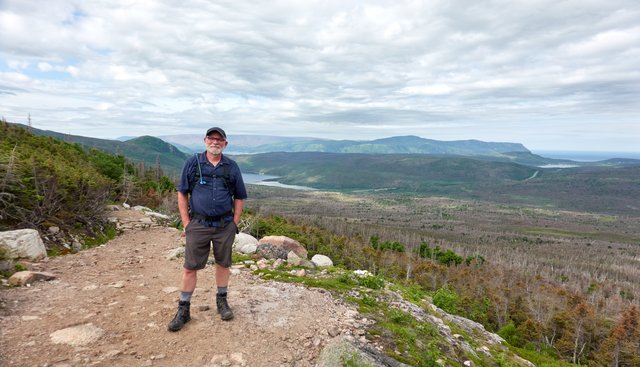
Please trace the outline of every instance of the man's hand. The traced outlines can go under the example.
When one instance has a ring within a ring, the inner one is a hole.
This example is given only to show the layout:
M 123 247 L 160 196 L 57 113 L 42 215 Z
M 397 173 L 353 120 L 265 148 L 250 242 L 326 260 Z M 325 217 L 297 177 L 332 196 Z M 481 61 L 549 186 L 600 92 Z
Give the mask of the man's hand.
M 186 237 L 186 227 L 188 226 L 189 222 L 188 220 L 185 224 L 183 221 L 183 229 L 181 235 L 181 237 Z

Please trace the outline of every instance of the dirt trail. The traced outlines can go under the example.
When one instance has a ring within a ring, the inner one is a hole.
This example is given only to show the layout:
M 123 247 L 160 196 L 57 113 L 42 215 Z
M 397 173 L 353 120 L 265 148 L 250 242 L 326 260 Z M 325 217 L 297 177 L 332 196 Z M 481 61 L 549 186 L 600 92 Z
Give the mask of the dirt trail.
M 322 347 L 336 335 L 350 332 L 347 326 L 354 323 L 354 311 L 321 290 L 308 289 L 298 285 L 264 281 L 245 269 L 234 271 L 229 290 L 229 300 L 236 317 L 228 322 L 221 321 L 215 310 L 214 268 L 209 266 L 199 273 L 198 287 L 192 299 L 192 320 L 178 333 L 168 332 L 165 327 L 176 311 L 182 260 L 166 260 L 167 252 L 180 246 L 181 240 L 176 229 L 161 227 L 128 231 L 105 245 L 75 254 L 53 258 L 34 266 L 34 270 L 53 272 L 58 278 L 48 282 L 37 282 L 27 287 L 0 290 L 0 349 L 0 366 L 242 366 L 314 366 Z M 90 323 L 101 332 L 98 339 L 83 345 L 56 344 L 55 332 L 70 327 Z

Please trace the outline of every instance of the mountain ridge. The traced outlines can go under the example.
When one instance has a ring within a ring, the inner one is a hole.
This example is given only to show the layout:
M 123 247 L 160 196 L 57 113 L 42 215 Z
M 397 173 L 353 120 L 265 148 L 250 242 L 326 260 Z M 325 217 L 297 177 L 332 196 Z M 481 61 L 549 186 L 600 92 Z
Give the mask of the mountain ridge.
M 415 135 L 395 136 L 371 140 L 340 140 L 299 137 L 289 137 L 246 135 L 229 135 L 228 139 L 230 143 L 228 150 L 236 154 L 250 154 L 274 152 L 318 152 L 341 153 L 377 153 L 400 154 L 414 153 L 421 154 L 487 155 L 495 155 L 508 152 L 520 152 L 531 153 L 522 143 L 498 142 L 486 142 L 474 139 L 465 140 L 443 141 L 423 138 Z M 172 144 L 179 145 L 184 148 L 200 150 L 202 143 L 200 135 L 167 135 L 158 137 Z

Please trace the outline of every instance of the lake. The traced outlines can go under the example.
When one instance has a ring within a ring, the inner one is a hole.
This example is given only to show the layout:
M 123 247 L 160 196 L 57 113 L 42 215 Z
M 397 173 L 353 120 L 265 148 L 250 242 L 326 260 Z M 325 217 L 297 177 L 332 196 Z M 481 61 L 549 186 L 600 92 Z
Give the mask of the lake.
M 246 173 L 242 173 L 244 184 L 251 184 L 268 186 L 286 188 L 301 190 L 315 190 L 314 188 L 303 186 L 282 184 L 282 183 L 275 181 L 279 176 L 264 175 L 260 174 Z

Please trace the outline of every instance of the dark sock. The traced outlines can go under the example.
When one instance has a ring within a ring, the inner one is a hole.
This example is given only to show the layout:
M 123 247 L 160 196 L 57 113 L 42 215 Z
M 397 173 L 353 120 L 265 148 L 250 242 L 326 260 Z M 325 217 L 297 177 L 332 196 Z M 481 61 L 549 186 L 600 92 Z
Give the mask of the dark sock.
M 217 295 L 226 296 L 227 294 L 227 287 L 217 287 Z
M 180 299 L 178 300 L 185 302 L 190 302 L 190 300 L 192 296 L 193 292 L 186 292 L 182 291 L 180 294 Z

